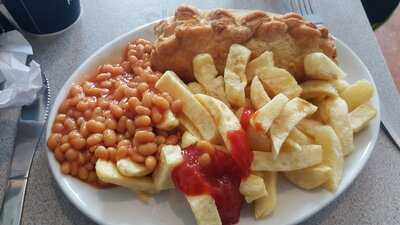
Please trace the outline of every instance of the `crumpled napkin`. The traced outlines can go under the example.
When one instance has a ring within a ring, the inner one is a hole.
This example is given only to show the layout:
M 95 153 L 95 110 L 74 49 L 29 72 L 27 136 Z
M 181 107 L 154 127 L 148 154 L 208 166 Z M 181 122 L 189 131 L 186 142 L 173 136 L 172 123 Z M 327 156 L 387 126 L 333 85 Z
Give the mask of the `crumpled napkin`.
M 3 83 L 3 89 L 0 89 L 0 108 L 16 107 L 24 105 L 28 105 L 36 99 L 37 93 L 42 87 L 41 69 L 39 64 L 32 60 L 29 65 L 25 65 L 28 56 L 33 54 L 32 48 L 28 41 L 17 31 L 14 30 L 0 35 L 0 83 Z

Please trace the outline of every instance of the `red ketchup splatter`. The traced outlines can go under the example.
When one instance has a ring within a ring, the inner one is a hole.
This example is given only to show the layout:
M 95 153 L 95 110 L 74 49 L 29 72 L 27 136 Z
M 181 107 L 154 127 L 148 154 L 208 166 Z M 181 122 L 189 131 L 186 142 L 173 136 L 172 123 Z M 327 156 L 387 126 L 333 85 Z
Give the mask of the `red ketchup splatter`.
M 204 152 L 195 147 L 189 147 L 183 150 L 183 154 L 184 162 L 175 168 L 172 173 L 172 178 L 176 186 L 183 192 L 188 195 L 193 195 L 208 194 L 212 196 L 215 201 L 223 225 L 229 225 L 237 223 L 239 220 L 241 207 L 243 203 L 243 196 L 240 194 L 239 189 L 241 179 L 240 174 L 240 169 L 230 155 L 227 153 L 217 150 L 210 156 L 211 160 L 209 164 L 205 166 L 201 166 L 198 161 L 198 159 Z
M 244 130 L 248 130 L 247 129 L 250 123 L 251 116 L 252 116 L 254 112 L 253 110 L 249 108 L 245 108 L 242 113 L 240 117 L 240 121 L 241 125 Z
M 243 196 L 240 194 L 239 189 L 241 178 L 247 177 L 250 173 L 249 169 L 253 156 L 250 150 L 245 131 L 241 129 L 236 131 L 232 131 L 228 133 L 228 137 L 231 142 L 232 150 L 231 154 L 222 151 L 216 150 L 210 156 L 210 163 L 206 165 L 200 165 L 198 158 L 205 152 L 193 146 L 191 146 L 183 150 L 183 162 L 172 171 L 172 178 L 176 186 L 183 192 L 188 195 L 210 194 L 215 201 L 223 225 L 231 225 L 239 222 L 241 207 L 243 203 Z
M 231 144 L 231 154 L 233 159 L 239 167 L 241 176 L 242 178 L 246 178 L 250 173 L 250 167 L 253 160 L 253 152 L 251 151 L 246 132 L 242 129 L 239 130 L 231 131 L 230 130 L 227 134 Z

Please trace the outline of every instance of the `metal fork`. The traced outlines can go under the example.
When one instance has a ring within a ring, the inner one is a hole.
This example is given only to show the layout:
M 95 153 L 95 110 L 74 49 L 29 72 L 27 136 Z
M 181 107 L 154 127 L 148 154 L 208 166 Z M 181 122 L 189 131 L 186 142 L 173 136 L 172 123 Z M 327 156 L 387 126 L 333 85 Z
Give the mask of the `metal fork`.
M 320 17 L 316 14 L 314 9 L 313 9 L 311 0 L 288 0 L 288 6 L 290 10 L 290 11 L 294 11 L 299 13 L 308 21 L 310 21 L 315 24 L 318 25 L 322 24 L 322 21 Z

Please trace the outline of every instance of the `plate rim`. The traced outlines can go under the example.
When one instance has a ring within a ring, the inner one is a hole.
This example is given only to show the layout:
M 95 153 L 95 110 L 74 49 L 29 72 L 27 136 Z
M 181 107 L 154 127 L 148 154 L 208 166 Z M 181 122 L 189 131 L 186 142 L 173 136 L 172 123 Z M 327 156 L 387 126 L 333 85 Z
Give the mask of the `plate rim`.
M 294 225 L 303 222 L 319 212 L 337 199 L 351 186 L 364 168 L 369 159 L 376 144 L 378 138 L 380 127 L 379 125 L 380 121 L 380 98 L 378 92 L 374 91 L 377 101 L 377 114 L 374 120 L 378 120 L 378 125 L 374 128 L 370 143 L 365 150 L 365 157 L 364 161 L 361 161 L 359 165 L 359 169 L 349 177 L 350 182 L 344 184 L 343 188 L 334 193 L 333 195 L 315 209 L 300 215 L 293 221 L 288 223 L 287 225 Z M 149 27 L 154 27 L 154 25 L 168 18 L 163 18 L 142 25 L 135 28 L 118 36 L 104 45 L 89 56 L 77 67 L 71 75 L 64 83 L 53 102 L 50 113 L 49 120 L 55 112 L 55 103 L 59 102 L 60 98 L 65 96 L 62 92 L 66 85 L 70 83 L 78 77 L 85 76 L 81 71 L 97 56 L 106 49 L 114 45 L 123 39 L 140 31 Z M 99 224 L 112 225 L 102 220 L 95 214 L 83 207 L 83 205 L 76 200 L 71 192 L 67 190 L 67 188 L 62 185 L 61 180 L 55 173 L 55 169 L 50 160 L 55 160 L 52 152 L 45 144 L 47 163 L 53 177 L 55 179 L 58 186 L 70 202 L 81 212 L 91 219 L 93 221 Z M 347 50 L 358 63 L 364 67 L 367 72 L 366 76 L 372 81 L 373 87 L 377 90 L 375 82 L 368 68 L 354 51 L 345 43 L 332 35 L 336 43 L 340 45 Z M 50 133 L 50 124 L 54 121 L 48 121 L 46 128 L 45 143 L 47 143 L 47 140 Z

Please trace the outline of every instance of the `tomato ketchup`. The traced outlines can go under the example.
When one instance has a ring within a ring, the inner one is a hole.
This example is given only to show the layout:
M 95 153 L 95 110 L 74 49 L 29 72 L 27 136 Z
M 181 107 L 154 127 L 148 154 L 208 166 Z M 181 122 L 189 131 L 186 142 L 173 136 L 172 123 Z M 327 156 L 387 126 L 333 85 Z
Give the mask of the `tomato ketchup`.
M 241 125 L 244 130 L 248 130 L 247 129 L 250 123 L 251 116 L 252 116 L 254 112 L 255 111 L 250 108 L 245 108 L 242 113 L 240 117 L 240 121 Z
M 240 169 L 236 163 L 229 154 L 222 151 L 217 150 L 212 154 L 210 156 L 211 160 L 209 164 L 205 166 L 200 164 L 198 158 L 205 152 L 195 147 L 191 146 L 183 150 L 183 156 L 184 162 L 175 168 L 172 173 L 172 178 L 176 186 L 187 195 L 193 195 L 208 194 L 212 196 L 216 203 L 217 208 L 223 225 L 229 225 L 237 223 L 239 220 L 241 207 L 243 203 L 243 196 L 240 194 L 239 189 L 241 178 L 240 173 L 241 175 Z
M 177 188 L 187 195 L 193 195 L 208 194 L 212 196 L 215 201 L 221 220 L 223 225 L 231 225 L 237 223 L 240 217 L 240 211 L 244 200 L 239 190 L 241 179 L 248 176 L 250 172 L 249 169 L 253 156 L 250 150 L 244 130 L 240 129 L 235 131 L 228 132 L 228 138 L 231 142 L 232 150 L 231 154 L 217 150 L 210 154 L 210 162 L 205 165 L 199 163 L 199 159 L 201 155 L 207 153 L 194 146 L 190 146 L 182 151 L 183 155 L 183 162 L 174 169 L 172 173 L 172 178 Z

